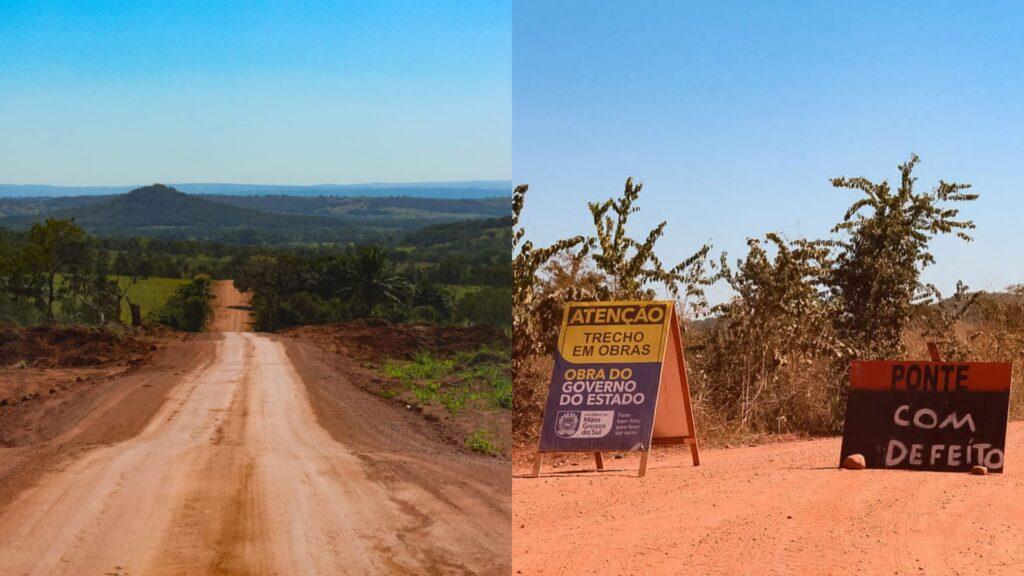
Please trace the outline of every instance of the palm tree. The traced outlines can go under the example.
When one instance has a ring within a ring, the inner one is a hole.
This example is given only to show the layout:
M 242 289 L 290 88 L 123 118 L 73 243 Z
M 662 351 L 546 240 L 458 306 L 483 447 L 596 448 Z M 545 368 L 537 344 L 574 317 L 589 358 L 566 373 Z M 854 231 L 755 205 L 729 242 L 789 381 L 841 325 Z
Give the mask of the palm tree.
M 379 247 L 362 247 L 349 256 L 342 270 L 341 286 L 337 292 L 338 296 L 357 304 L 365 316 L 370 316 L 378 305 L 384 303 L 400 304 L 409 293 L 409 285 L 395 270 L 388 258 L 385 250 Z

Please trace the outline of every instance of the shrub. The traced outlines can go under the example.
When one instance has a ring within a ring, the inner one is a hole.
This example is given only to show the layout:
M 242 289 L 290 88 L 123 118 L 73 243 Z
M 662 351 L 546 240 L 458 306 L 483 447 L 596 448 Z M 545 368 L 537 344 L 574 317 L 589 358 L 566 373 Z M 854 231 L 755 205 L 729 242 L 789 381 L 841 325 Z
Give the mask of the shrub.
M 416 306 L 409 311 L 408 319 L 412 322 L 433 324 L 438 324 L 441 320 L 441 316 L 433 307 L 427 306 Z
M 905 340 L 918 320 L 922 336 L 939 341 L 950 358 L 1012 359 L 1021 347 L 1019 304 L 991 305 L 985 312 L 991 319 L 986 338 L 961 335 L 956 329 L 971 303 L 962 286 L 952 301 L 942 302 L 935 288 L 922 282 L 921 272 L 935 261 L 929 249 L 932 239 L 948 234 L 969 242 L 974 223 L 960 218 L 956 204 L 976 200 L 968 185 L 940 181 L 930 192 L 917 192 L 912 172 L 919 159 L 915 154 L 899 167 L 901 178 L 897 187 L 860 178 L 835 178 L 832 186 L 861 192 L 826 239 L 789 241 L 774 233 L 748 241 L 749 253 L 731 269 L 724 254 L 721 273 L 710 274 L 706 246 L 672 268 L 663 267 L 654 248 L 664 229 L 664 221 L 638 240 L 629 235 L 629 216 L 634 213 L 641 188 L 628 179 L 622 196 L 589 205 L 596 235 L 565 238 L 544 249 L 535 249 L 519 223 L 527 187 L 519 186 L 513 196 L 514 304 L 513 370 L 515 386 L 513 428 L 520 439 L 533 435 L 543 413 L 551 364 L 547 356 L 552 351 L 565 301 L 647 299 L 657 296 L 652 287 L 661 285 L 684 311 L 698 318 L 707 315 L 703 288 L 716 279 L 724 279 L 736 294 L 728 303 L 715 307 L 705 323 L 686 323 L 692 394 L 699 427 L 712 436 L 768 432 L 836 433 L 842 426 L 849 361 L 855 358 L 899 358 L 906 352 Z M 1012 413 L 1024 413 L 1024 399 L 1014 400 Z
M 493 438 L 491 434 L 485 430 L 476 430 L 464 440 L 466 446 L 475 452 L 488 455 L 495 455 L 500 454 L 494 444 Z
M 737 294 L 732 300 L 714 308 L 719 317 L 700 335 L 702 347 L 693 357 L 694 387 L 702 401 L 714 406 L 741 430 L 774 431 L 798 430 L 819 433 L 835 432 L 842 420 L 842 366 L 836 362 L 841 346 L 832 329 L 833 306 L 823 295 L 822 284 L 831 264 L 827 243 L 800 240 L 788 242 L 775 234 L 768 234 L 764 240 L 749 239 L 749 254 L 731 269 L 723 254 L 722 275 Z
M 212 298 L 212 290 L 210 277 L 203 275 L 198 275 L 189 283 L 175 290 L 175 294 L 168 299 L 164 306 L 156 315 L 156 319 L 159 323 L 180 331 L 198 332 L 203 330 L 212 313 L 210 302 Z
M 456 309 L 456 316 L 461 320 L 471 325 L 510 326 L 512 321 L 512 291 L 508 288 L 483 287 L 479 290 L 465 294 L 458 302 Z

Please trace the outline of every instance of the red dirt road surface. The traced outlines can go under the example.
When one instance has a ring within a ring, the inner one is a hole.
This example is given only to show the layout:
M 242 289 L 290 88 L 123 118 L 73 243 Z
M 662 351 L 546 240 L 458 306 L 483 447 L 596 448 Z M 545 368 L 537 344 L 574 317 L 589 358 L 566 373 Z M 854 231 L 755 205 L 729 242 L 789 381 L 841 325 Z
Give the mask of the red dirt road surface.
M 214 285 L 214 300 L 213 304 L 214 316 L 211 322 L 210 330 L 214 332 L 240 332 L 248 330 L 251 324 L 249 306 L 249 295 L 243 293 L 236 289 L 232 280 L 216 281 Z
M 645 478 L 635 478 L 637 458 L 604 459 L 610 471 L 593 473 L 593 460 L 579 459 L 580 465 L 552 468 L 550 458 L 540 479 L 524 478 L 530 469 L 518 465 L 513 483 L 513 573 L 527 575 L 599 575 L 654 574 L 677 575 L 1024 575 L 1024 470 L 1015 456 L 1024 452 L 1024 423 L 1011 423 L 1007 439 L 1007 471 L 1000 475 L 976 476 L 954 473 L 837 469 L 840 439 L 829 439 L 733 449 L 701 451 L 701 466 L 693 468 L 687 451 L 655 451 Z
M 149 420 L 128 438 L 104 430 L 99 424 L 136 411 L 129 395 L 106 402 L 102 415 L 85 414 L 80 423 L 51 441 L 25 449 L 53 460 L 39 467 L 0 465 L 0 485 L 12 477 L 27 486 L 0 502 L 0 573 L 16 575 L 321 574 L 507 574 L 509 569 L 509 468 L 495 459 L 466 455 L 413 429 L 407 414 L 326 373 L 329 366 L 309 345 L 233 330 L 197 343 L 199 352 L 175 373 L 152 373 L 163 382 L 174 376 L 162 405 L 153 406 Z M 324 386 L 330 381 L 333 407 L 312 406 L 310 391 Z M 76 451 L 59 458 L 55 446 L 79 437 L 93 437 Z M 147 368 L 132 375 L 132 389 L 146 387 Z M 346 422 L 322 422 L 327 413 Z

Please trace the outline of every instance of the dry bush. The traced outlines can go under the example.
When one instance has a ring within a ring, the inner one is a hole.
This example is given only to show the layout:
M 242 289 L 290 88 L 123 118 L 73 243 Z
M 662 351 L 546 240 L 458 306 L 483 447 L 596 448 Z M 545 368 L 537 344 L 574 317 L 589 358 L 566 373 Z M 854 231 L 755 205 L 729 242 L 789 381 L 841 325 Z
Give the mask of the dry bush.
M 980 297 L 968 319 L 963 322 L 969 345 L 972 359 L 983 361 L 1013 362 L 1013 386 L 1011 392 L 1010 418 L 1014 420 L 1024 419 L 1024 285 L 1018 285 L 1010 288 L 1007 293 L 995 295 L 986 293 Z
M 920 280 L 923 269 L 935 262 L 928 245 L 935 236 L 951 234 L 965 241 L 972 240 L 966 231 L 974 229 L 973 221 L 958 219 L 959 211 L 953 204 L 975 201 L 979 195 L 965 192 L 971 185 L 941 181 L 929 192 L 915 191 L 916 178 L 911 173 L 920 159 L 913 153 L 908 162 L 899 165 L 901 176 L 899 188 L 893 190 L 887 180 L 877 184 L 862 177 L 832 179 L 833 187 L 858 190 L 863 195 L 850 206 L 840 223 L 833 228 L 838 248 L 827 284 L 841 311 L 834 319 L 839 335 L 857 350 L 861 358 L 894 358 L 902 354 L 902 337 L 913 316 L 915 305 L 934 297 L 935 289 Z
M 1010 415 L 1011 420 L 1024 419 L 1024 285 L 1011 286 L 1005 293 L 992 294 L 982 292 L 968 293 L 965 285 L 959 284 L 956 296 L 920 310 L 914 322 L 914 330 L 904 336 L 909 358 L 927 358 L 927 341 L 936 342 L 944 360 L 1007 362 L 1013 364 Z
M 832 185 L 861 193 L 826 240 L 786 240 L 776 233 L 748 241 L 748 254 L 731 268 L 724 254 L 717 274 L 707 261 L 708 245 L 673 268 L 665 269 L 654 253 L 666 223 L 651 229 L 644 241 L 633 240 L 626 229 L 641 188 L 628 179 L 622 197 L 590 205 L 596 236 L 576 236 L 537 252 L 527 241 L 516 258 L 517 305 L 515 341 L 518 366 L 515 383 L 517 439 L 533 439 L 542 416 L 551 364 L 549 360 L 565 301 L 645 299 L 655 296 L 652 287 L 661 283 L 691 316 L 684 328 L 692 396 L 701 436 L 713 444 L 725 439 L 784 433 L 827 434 L 841 432 L 851 359 L 927 357 L 926 340 L 936 341 L 948 359 L 1016 361 L 1012 415 L 1024 417 L 1024 396 L 1019 365 L 1024 344 L 1024 289 L 1008 300 L 978 298 L 961 285 L 953 297 L 943 302 L 934 288 L 920 281 L 923 269 L 935 262 L 928 246 L 935 236 L 953 235 L 969 242 L 973 222 L 960 219 L 954 204 L 973 201 L 978 195 L 965 192 L 970 186 L 942 181 L 928 192 L 917 192 L 912 172 L 919 159 L 914 155 L 901 166 L 898 187 L 861 178 L 835 178 Z M 708 313 L 703 288 L 717 279 L 726 280 L 737 296 L 714 309 L 706 320 L 692 322 Z M 517 242 L 524 241 L 525 229 L 515 231 Z M 518 194 L 516 223 L 523 200 Z
M 834 304 L 824 297 L 822 283 L 831 263 L 830 246 L 826 243 L 801 240 L 788 242 L 776 234 L 768 234 L 764 240 L 749 239 L 747 257 L 737 261 L 735 270 L 722 258 L 722 275 L 737 294 L 731 301 L 715 308 L 716 318 L 704 328 L 688 335 L 700 345 L 691 348 L 690 371 L 697 396 L 738 432 L 790 432 L 826 433 L 835 431 L 841 421 L 841 409 L 845 388 L 841 386 L 843 347 L 833 330 Z
M 552 355 L 543 356 L 539 355 L 532 357 L 522 364 L 518 379 L 514 381 L 513 434 L 513 442 L 524 444 L 535 444 L 538 439 L 548 392 L 548 387 L 554 364 Z
M 713 282 L 707 257 L 711 247 L 707 245 L 671 268 L 665 268 L 655 253 L 655 245 L 663 234 L 666 222 L 661 223 L 646 234 L 643 241 L 635 240 L 629 232 L 629 217 L 640 209 L 635 205 L 643 186 L 628 179 L 621 196 L 603 202 L 587 204 L 594 222 L 594 235 L 566 238 L 546 247 L 538 248 L 525 238 L 525 230 L 519 224 L 525 202 L 526 186 L 517 186 L 513 198 L 513 272 L 514 276 L 513 335 L 514 430 L 517 438 L 528 439 L 536 437 L 547 396 L 547 386 L 551 371 L 550 356 L 554 350 L 565 304 L 572 301 L 644 300 L 655 297 L 654 285 L 661 285 L 675 298 L 682 298 L 694 311 L 707 307 L 703 288 Z

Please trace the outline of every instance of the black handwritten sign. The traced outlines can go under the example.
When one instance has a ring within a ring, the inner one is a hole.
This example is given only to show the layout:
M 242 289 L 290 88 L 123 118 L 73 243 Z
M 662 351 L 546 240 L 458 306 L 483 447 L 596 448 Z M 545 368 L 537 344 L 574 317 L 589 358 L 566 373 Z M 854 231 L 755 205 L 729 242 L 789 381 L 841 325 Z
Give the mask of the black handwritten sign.
M 851 364 L 850 385 L 840 462 L 850 454 L 863 454 L 867 467 L 941 471 L 966 471 L 977 465 L 986 466 L 991 473 L 1003 472 L 1005 444 L 1012 366 L 1005 363 L 965 363 L 858 361 Z

